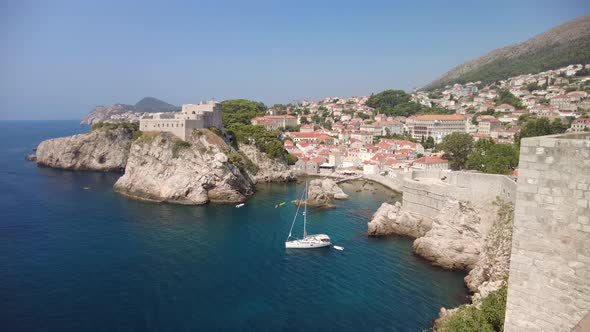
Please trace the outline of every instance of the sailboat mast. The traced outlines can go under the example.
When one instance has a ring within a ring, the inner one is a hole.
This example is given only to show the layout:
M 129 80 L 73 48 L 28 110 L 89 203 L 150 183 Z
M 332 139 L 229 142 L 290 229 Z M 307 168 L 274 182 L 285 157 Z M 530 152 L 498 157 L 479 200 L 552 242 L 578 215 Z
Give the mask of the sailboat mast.
M 308 183 L 306 179 L 305 193 L 305 197 L 304 216 L 304 222 L 303 237 L 306 238 L 307 236 L 306 228 L 307 212 L 307 208 L 308 190 Z

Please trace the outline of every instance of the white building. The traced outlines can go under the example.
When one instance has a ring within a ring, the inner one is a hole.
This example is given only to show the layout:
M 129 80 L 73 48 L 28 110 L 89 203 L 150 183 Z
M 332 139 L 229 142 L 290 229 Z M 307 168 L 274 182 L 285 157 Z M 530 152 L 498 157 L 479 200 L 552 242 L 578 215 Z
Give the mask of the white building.
M 183 104 L 181 112 L 167 113 L 156 113 L 144 116 L 140 120 L 140 131 L 150 131 L 169 132 L 184 140 L 188 137 L 194 129 L 199 129 L 213 127 L 222 129 L 222 115 L 220 103 L 213 101 L 209 101 L 196 104 Z
M 422 138 L 433 137 L 436 143 L 440 143 L 446 135 L 455 132 L 465 132 L 465 118 L 461 115 L 454 114 L 450 115 L 416 115 L 407 118 L 406 125 L 413 138 L 416 139 L 421 140 Z

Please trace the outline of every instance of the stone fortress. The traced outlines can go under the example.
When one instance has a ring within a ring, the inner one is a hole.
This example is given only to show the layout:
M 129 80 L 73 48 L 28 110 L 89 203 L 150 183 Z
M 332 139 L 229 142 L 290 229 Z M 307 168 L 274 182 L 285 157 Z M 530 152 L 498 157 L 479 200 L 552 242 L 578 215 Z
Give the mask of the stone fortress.
M 194 129 L 199 129 L 212 127 L 216 127 L 222 130 L 222 118 L 221 103 L 214 101 L 205 101 L 198 104 L 183 104 L 181 112 L 167 113 L 156 113 L 144 116 L 140 120 L 140 131 L 150 131 L 169 132 L 184 140 L 188 137 Z

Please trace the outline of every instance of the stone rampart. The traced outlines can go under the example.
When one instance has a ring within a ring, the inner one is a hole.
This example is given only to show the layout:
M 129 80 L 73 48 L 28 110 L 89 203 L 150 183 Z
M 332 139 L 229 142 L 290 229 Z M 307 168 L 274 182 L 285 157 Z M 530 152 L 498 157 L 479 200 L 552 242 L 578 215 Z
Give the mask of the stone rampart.
M 406 210 L 433 218 L 438 214 L 448 198 L 469 202 L 479 209 L 487 210 L 491 208 L 491 204 L 498 197 L 508 202 L 514 203 L 516 196 L 516 182 L 509 176 L 478 173 L 441 171 L 434 171 L 430 170 L 414 172 L 404 180 L 402 185 L 403 199 L 403 205 Z
M 505 328 L 506 332 L 537 331 L 572 331 L 590 311 L 590 133 L 524 138 L 521 144 L 519 173 L 513 235 Z M 579 324 L 576 331 L 584 331 Z

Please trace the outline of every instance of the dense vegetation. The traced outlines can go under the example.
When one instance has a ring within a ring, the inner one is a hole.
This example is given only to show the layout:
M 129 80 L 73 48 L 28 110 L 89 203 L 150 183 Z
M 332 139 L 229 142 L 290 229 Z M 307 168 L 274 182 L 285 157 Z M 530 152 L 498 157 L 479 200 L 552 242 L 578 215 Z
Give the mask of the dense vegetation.
M 446 136 L 443 141 L 437 148 L 445 152 L 444 157 L 449 160 L 449 164 L 452 169 L 466 169 L 480 171 L 485 173 L 498 174 L 510 174 L 518 166 L 519 154 L 518 146 L 506 144 L 499 144 L 487 139 L 481 140 L 475 142 L 469 134 L 456 132 Z
M 467 158 L 465 165 L 467 169 L 480 171 L 485 173 L 498 174 L 509 174 L 518 166 L 519 154 L 518 148 L 510 144 L 499 144 L 487 139 L 483 139 L 475 143 Z
M 241 123 L 247 125 L 251 124 L 250 120 L 255 117 L 260 116 L 264 116 L 267 108 L 263 103 L 251 101 L 243 99 L 235 99 L 233 100 L 226 100 L 221 103 L 223 126 L 227 129 L 231 124 Z
M 176 105 L 169 104 L 163 101 L 153 97 L 145 97 L 138 102 L 134 105 L 135 109 L 140 112 L 165 112 L 178 111 L 180 107 L 174 106 Z
M 454 132 L 444 137 L 442 142 L 438 145 L 437 149 L 444 151 L 444 158 L 449 160 L 449 165 L 452 169 L 457 170 L 464 169 L 468 157 L 472 149 L 474 142 L 472 136 L 466 133 Z
M 494 102 L 498 105 L 504 104 L 508 104 L 513 106 L 518 109 L 521 109 L 525 107 L 521 104 L 520 99 L 510 92 L 509 90 L 505 89 L 501 89 L 499 92 L 498 96 L 494 99 Z
M 367 105 L 376 109 L 378 113 L 394 116 L 409 116 L 417 114 L 451 114 L 455 112 L 446 108 L 432 107 L 428 107 L 411 101 L 411 95 L 401 90 L 386 90 L 377 94 L 371 95 L 367 102 Z
M 139 123 L 135 122 L 119 122 L 115 123 L 109 122 L 97 122 L 99 123 L 95 123 L 92 127 L 92 130 L 103 129 L 110 130 L 114 129 L 123 128 L 129 129 L 134 131 L 138 131 L 139 129 Z
M 221 103 L 223 122 L 224 127 L 230 136 L 233 136 L 237 142 L 242 143 L 255 144 L 258 149 L 267 154 L 270 158 L 284 161 L 290 163 L 294 163 L 293 157 L 289 156 L 283 146 L 283 142 L 280 138 L 280 131 L 267 131 L 263 126 L 251 124 L 250 120 L 255 117 L 264 115 L 267 107 L 262 103 L 240 99 L 235 100 L 226 100 Z
M 560 119 L 554 119 L 552 122 L 545 118 L 536 118 L 522 117 L 518 120 L 522 123 L 521 131 L 516 141 L 517 145 L 520 146 L 520 142 L 522 138 L 548 135 L 559 134 L 565 132 L 568 128 L 567 124 L 562 123 Z
M 459 331 L 466 332 L 490 332 L 503 331 L 504 327 L 504 319 L 506 310 L 507 288 L 506 282 L 500 289 L 491 293 L 482 301 L 480 309 L 478 309 L 473 305 L 468 305 L 460 306 L 457 312 L 442 321 L 436 329 L 437 332 L 455 332 Z

